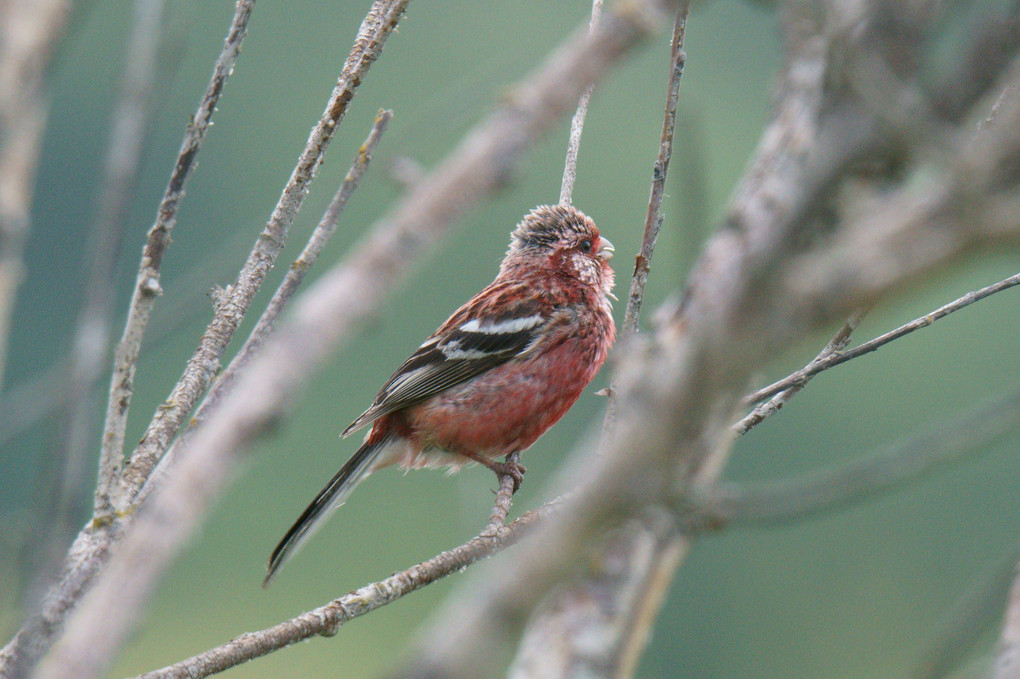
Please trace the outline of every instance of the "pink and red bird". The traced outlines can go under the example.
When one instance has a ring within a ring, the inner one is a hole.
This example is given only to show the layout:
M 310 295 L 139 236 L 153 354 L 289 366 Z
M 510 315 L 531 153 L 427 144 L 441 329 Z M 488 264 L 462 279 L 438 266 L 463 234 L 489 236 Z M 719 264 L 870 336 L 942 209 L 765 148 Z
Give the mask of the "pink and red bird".
M 500 475 L 510 474 L 518 486 L 524 470 L 520 465 L 499 459 L 528 448 L 570 409 L 604 363 L 615 336 L 610 299 L 615 276 L 608 262 L 615 250 L 589 217 L 570 205 L 537 206 L 517 225 L 496 279 L 450 316 L 390 377 L 367 410 L 342 432 L 344 437 L 372 423 L 364 442 L 300 516 L 271 554 L 266 583 L 305 537 L 348 497 L 353 488 L 376 469 L 396 464 L 406 468 L 457 467 L 478 461 Z

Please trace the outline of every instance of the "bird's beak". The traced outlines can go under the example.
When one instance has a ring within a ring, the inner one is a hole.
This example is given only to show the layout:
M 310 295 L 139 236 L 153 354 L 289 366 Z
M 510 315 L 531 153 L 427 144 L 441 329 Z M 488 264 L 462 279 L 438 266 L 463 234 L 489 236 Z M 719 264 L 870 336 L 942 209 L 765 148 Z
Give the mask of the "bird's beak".
M 615 252 L 615 248 L 611 242 L 606 237 L 600 237 L 599 242 L 600 244 L 596 255 L 602 260 L 607 261 L 611 259 Z

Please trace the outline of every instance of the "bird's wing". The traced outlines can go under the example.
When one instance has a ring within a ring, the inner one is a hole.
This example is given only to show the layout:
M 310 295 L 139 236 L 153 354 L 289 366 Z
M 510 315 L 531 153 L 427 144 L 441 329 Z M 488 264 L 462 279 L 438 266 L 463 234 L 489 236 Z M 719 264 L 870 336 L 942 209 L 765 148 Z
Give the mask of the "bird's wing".
M 532 293 L 522 298 L 522 290 L 511 287 L 495 285 L 485 289 L 458 311 L 405 361 L 378 393 L 371 406 L 341 434 L 346 436 L 382 416 L 425 400 L 509 360 L 527 350 L 550 320 L 549 309 Z

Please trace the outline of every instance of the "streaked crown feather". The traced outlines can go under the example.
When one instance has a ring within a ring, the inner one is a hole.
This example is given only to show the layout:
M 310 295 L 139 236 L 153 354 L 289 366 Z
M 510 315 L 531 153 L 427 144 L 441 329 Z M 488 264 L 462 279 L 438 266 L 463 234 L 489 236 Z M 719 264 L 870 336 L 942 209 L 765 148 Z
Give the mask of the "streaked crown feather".
M 591 219 L 575 207 L 568 205 L 539 205 L 529 212 L 516 227 L 512 234 L 511 251 L 519 251 L 527 249 L 549 247 L 558 242 L 566 242 L 582 236 L 589 237 L 599 234 L 597 228 Z

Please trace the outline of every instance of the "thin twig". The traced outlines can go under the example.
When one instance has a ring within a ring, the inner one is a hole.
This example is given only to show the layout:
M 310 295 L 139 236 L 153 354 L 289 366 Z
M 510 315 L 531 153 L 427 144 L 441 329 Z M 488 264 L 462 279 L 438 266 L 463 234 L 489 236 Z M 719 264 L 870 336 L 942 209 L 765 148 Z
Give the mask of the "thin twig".
M 818 513 L 835 509 L 866 498 L 870 499 L 929 474 L 942 465 L 957 461 L 967 454 L 982 450 L 1020 426 L 1020 390 L 966 414 L 939 424 L 903 441 L 833 469 L 825 469 L 803 477 L 753 486 L 736 484 L 718 484 L 692 497 L 683 495 L 677 499 L 677 507 L 695 527 L 716 528 L 729 525 L 773 525 L 790 523 Z
M 409 593 L 459 571 L 519 541 L 530 528 L 553 511 L 558 503 L 553 502 L 526 513 L 511 523 L 500 526 L 492 531 L 487 530 L 465 543 L 382 580 L 365 586 L 327 604 L 261 631 L 244 634 L 223 645 L 164 668 L 140 675 L 135 679 L 201 679 L 317 635 L 332 636 L 344 623 L 392 602 Z
M 677 14 L 671 44 L 671 66 L 658 154 L 653 169 L 650 193 L 645 219 L 641 247 L 635 261 L 634 271 L 632 276 L 621 334 L 625 336 L 636 332 L 651 261 L 658 235 L 663 221 L 662 204 L 667 176 L 672 155 L 680 87 L 686 62 L 684 42 L 690 2 L 683 2 Z
M 199 347 L 189 361 L 184 373 L 166 401 L 158 408 L 149 427 L 124 470 L 121 491 L 127 498 L 136 495 L 200 398 L 204 395 L 217 371 L 220 358 L 283 247 L 288 231 L 306 196 L 308 187 L 318 172 L 326 149 L 333 138 L 357 89 L 411 0 L 376 0 L 362 23 L 353 47 L 320 119 L 314 127 L 274 210 L 234 283 L 224 290 L 217 301 L 215 315 L 202 337 Z
M 564 166 L 559 203 L 567 205 L 571 203 L 573 190 L 576 178 L 577 160 L 581 138 L 588 107 L 594 86 L 593 84 L 584 90 L 580 96 L 576 111 L 571 121 L 570 133 Z M 601 14 L 603 0 L 592 0 L 591 18 L 589 24 L 589 30 L 594 29 Z
M 671 43 L 670 73 L 667 83 L 667 93 L 658 154 L 654 164 L 641 246 L 635 261 L 620 337 L 621 343 L 637 331 L 644 291 L 649 273 L 651 260 L 663 219 L 661 206 L 672 153 L 680 86 L 686 61 L 684 42 L 690 3 L 685 0 L 681 4 L 676 16 Z M 614 387 L 610 386 L 607 392 L 608 399 L 603 424 L 603 434 L 608 433 L 613 426 L 616 414 L 616 397 Z
M 122 336 L 116 348 L 100 454 L 99 477 L 96 489 L 95 512 L 101 515 L 115 508 L 123 508 L 118 485 L 124 451 L 124 439 L 138 358 L 145 333 L 157 297 L 161 294 L 160 273 L 162 260 L 169 245 L 184 191 L 225 84 L 231 74 L 245 36 L 255 0 L 239 0 L 223 46 L 204 94 L 195 113 L 186 128 L 175 164 L 142 253 L 141 261 Z
M 348 259 L 321 277 L 296 300 L 286 323 L 273 335 L 211 419 L 198 428 L 187 449 L 179 455 L 175 470 L 152 496 L 68 625 L 64 638 L 40 669 L 41 677 L 65 676 L 73 666 L 78 677 L 93 677 L 121 643 L 172 558 L 184 544 L 250 444 L 276 422 L 318 366 L 354 328 L 376 310 L 386 294 L 408 273 L 408 263 L 447 231 L 455 218 L 483 197 L 505 186 L 525 151 L 574 103 L 582 90 L 651 33 L 672 6 L 664 6 L 665 0 L 630 0 L 621 11 L 607 15 L 593 34 L 574 36 L 514 90 L 514 96 L 495 109 L 455 150 L 351 249 Z
M 791 399 L 804 388 L 811 377 L 807 376 L 804 380 L 793 385 L 775 395 L 766 402 L 757 404 L 752 411 L 732 426 L 737 435 L 742 435 L 776 413 Z M 858 310 L 853 313 L 827 344 L 812 361 L 807 364 L 803 370 L 810 370 L 814 365 L 843 350 L 851 340 L 852 333 L 858 326 L 868 310 Z
M 959 298 L 874 339 L 845 352 L 837 352 L 819 361 L 811 363 L 804 368 L 764 388 L 747 395 L 743 399 L 745 404 L 749 405 L 759 402 L 795 385 L 804 383 L 818 373 L 876 350 L 892 341 L 919 329 L 927 327 L 936 321 L 975 302 L 1002 291 L 1020 284 L 1020 274 L 1016 274 L 996 283 L 969 293 Z
M 340 216 L 370 165 L 373 155 L 393 115 L 390 110 L 380 110 L 365 141 L 359 149 L 351 167 L 318 224 L 312 232 L 304 248 L 291 266 L 244 344 L 214 384 L 189 425 L 188 431 L 173 444 L 144 485 L 131 500 L 134 504 L 141 502 L 172 462 L 178 449 L 186 444 L 190 432 L 203 421 L 234 385 L 239 372 L 250 362 L 274 328 L 281 314 L 300 286 L 337 228 Z

